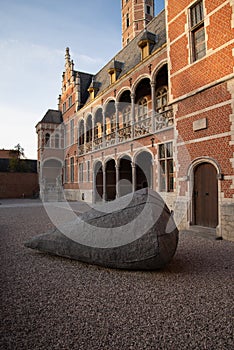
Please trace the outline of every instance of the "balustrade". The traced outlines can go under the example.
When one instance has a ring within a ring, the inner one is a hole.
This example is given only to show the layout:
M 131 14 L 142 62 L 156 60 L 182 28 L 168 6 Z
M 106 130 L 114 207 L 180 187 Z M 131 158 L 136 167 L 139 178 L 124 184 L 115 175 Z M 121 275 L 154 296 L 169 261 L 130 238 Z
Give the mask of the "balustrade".
M 133 136 L 132 133 L 132 127 L 130 124 L 122 128 L 118 128 L 116 132 L 112 132 L 104 137 L 95 138 L 93 141 L 88 142 L 84 145 L 80 145 L 78 148 L 78 154 L 81 155 L 85 153 L 90 152 L 93 150 L 99 150 L 106 147 L 132 139 L 150 134 L 164 129 L 173 125 L 174 121 L 173 111 L 171 108 L 160 113 L 156 113 L 153 117 L 148 117 L 144 119 L 137 121 L 133 124 Z

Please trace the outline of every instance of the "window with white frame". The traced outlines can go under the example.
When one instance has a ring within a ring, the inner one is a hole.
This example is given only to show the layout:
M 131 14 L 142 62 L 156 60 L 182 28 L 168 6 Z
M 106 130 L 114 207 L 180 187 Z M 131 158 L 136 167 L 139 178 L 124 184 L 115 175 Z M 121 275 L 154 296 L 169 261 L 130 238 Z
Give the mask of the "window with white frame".
M 192 57 L 192 61 L 196 61 L 200 59 L 205 56 L 206 52 L 205 36 L 204 19 L 203 1 L 201 0 L 197 2 L 190 8 L 190 21 L 191 41 Z
M 160 178 L 159 185 L 160 191 L 165 192 L 172 192 L 174 189 L 174 175 L 173 154 L 173 143 L 171 142 L 167 142 L 169 143 L 160 144 L 158 149 L 159 169 L 159 180 Z

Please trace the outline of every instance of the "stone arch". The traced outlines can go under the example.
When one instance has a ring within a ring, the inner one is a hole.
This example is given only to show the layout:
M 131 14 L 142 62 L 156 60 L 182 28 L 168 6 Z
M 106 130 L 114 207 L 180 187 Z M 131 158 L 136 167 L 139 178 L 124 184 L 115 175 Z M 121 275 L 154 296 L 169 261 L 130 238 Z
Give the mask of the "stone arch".
M 150 82 L 151 80 L 151 76 L 148 74 L 143 74 L 139 76 L 134 82 L 132 86 L 132 93 L 136 94 L 135 93 L 136 89 L 140 82 L 144 79 L 149 79 Z
M 117 185 L 118 187 L 118 192 L 119 196 L 122 196 L 132 192 L 133 191 L 132 176 L 133 178 L 132 169 L 132 160 L 130 155 L 125 154 L 120 157 L 119 156 L 118 162 L 119 182 Z
M 206 226 L 207 227 L 215 228 L 218 226 L 220 213 L 219 214 L 220 192 L 220 184 L 218 180 L 222 178 L 221 170 L 220 166 L 216 160 L 212 158 L 208 157 L 199 157 L 194 160 L 190 165 L 187 172 L 187 177 L 189 181 L 189 192 L 191 200 L 191 206 L 189 216 L 189 220 L 192 225 Z
M 152 153 L 147 150 L 144 150 L 137 152 L 135 156 L 134 155 L 135 175 L 135 190 L 139 190 L 139 189 L 147 187 L 152 188 L 153 184 L 153 157 Z
M 124 92 L 128 92 L 130 95 L 131 98 L 131 89 L 128 87 L 124 87 L 120 89 L 120 92 L 119 90 L 116 98 L 116 102 L 120 102 L 121 96 L 122 96 L 126 93 Z
M 161 61 L 154 69 L 152 73 L 152 82 L 155 82 L 156 81 L 156 77 L 161 68 L 165 65 L 169 66 L 168 65 L 168 61 L 169 60 L 165 59 Z

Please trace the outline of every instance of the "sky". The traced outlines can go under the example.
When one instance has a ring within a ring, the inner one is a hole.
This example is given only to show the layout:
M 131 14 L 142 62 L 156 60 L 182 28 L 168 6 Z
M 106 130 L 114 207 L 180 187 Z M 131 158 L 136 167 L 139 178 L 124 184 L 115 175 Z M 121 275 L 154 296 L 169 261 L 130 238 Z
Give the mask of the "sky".
M 12 149 L 19 143 L 23 149 L 27 159 L 37 159 L 37 136 L 35 126 L 43 117 L 48 109 L 57 109 L 58 96 L 61 92 L 61 82 L 65 61 L 65 48 L 69 47 L 75 70 L 96 74 L 121 48 L 121 0 L 93 0 L 87 1 L 75 0 L 0 0 L 0 149 Z M 155 14 L 159 13 L 164 7 L 164 0 L 155 0 Z

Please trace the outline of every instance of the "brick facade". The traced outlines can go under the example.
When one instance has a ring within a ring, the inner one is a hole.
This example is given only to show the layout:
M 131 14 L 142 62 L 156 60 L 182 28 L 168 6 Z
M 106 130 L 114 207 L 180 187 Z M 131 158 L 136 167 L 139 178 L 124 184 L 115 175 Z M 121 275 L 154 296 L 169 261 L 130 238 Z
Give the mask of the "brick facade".
M 59 97 L 58 111 L 62 117 L 62 123 L 58 118 L 54 121 L 52 112 L 37 125 L 37 131 L 39 136 L 40 166 L 52 158 L 57 160 L 56 179 L 62 178 L 62 189 L 67 199 L 92 201 L 111 200 L 129 191 L 133 191 L 147 185 L 160 193 L 175 214 L 175 218 L 180 228 L 187 228 L 191 225 L 199 225 L 208 221 L 199 212 L 199 199 L 200 189 L 204 192 L 207 208 L 206 216 L 210 215 L 210 227 L 215 228 L 218 236 L 233 240 L 234 224 L 232 213 L 234 201 L 234 89 L 233 56 L 234 5 L 232 0 L 224 1 L 219 0 L 188 1 L 166 0 L 165 10 L 147 24 L 145 30 L 137 32 L 129 25 L 129 34 L 124 29 L 127 11 L 130 11 L 129 24 L 133 23 L 133 14 L 153 5 L 153 1 L 128 1 L 122 1 L 122 29 L 123 49 L 95 75 L 76 71 L 67 48 L 65 56 L 65 70 L 63 74 L 62 93 Z M 65 147 L 42 148 L 43 141 L 49 129 L 55 134 L 58 128 Z M 208 168 L 212 178 L 203 180 Z M 204 190 L 212 182 L 215 190 Z M 214 208 L 208 210 L 213 200 Z M 209 202 L 211 194 L 216 197 Z M 198 180 L 202 173 L 202 183 Z M 54 168 L 46 163 L 48 168 Z M 49 186 L 55 186 L 55 182 Z

